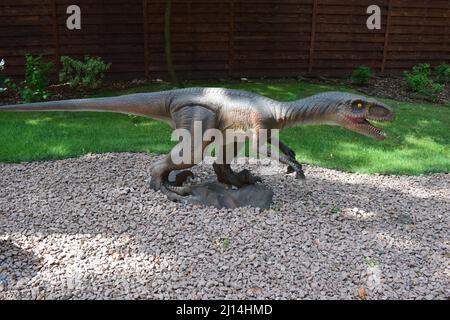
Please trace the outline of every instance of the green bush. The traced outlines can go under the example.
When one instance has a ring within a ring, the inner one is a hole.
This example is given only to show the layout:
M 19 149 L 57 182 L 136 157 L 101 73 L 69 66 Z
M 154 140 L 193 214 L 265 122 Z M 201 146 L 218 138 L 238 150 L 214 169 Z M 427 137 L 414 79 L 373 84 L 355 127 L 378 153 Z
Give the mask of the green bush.
M 59 76 L 61 82 L 68 82 L 71 87 L 87 88 L 92 89 L 97 88 L 101 84 L 104 73 L 110 68 L 111 64 L 107 64 L 99 57 L 84 56 L 84 62 L 63 55 L 61 58 L 62 67 Z
M 450 82 L 450 65 L 448 64 L 443 64 L 436 66 L 434 70 L 436 75 L 436 81 L 441 84 L 446 84 Z
M 4 87 L 3 89 L 15 92 L 17 91 L 17 86 L 10 78 L 6 78 L 3 83 Z
M 5 75 L 4 71 L 6 63 L 4 59 L 3 59 L 1 60 L 0 61 L 0 93 L 1 93 L 8 90 L 13 91 L 17 91 L 17 85 L 9 78 Z
M 372 77 L 372 71 L 370 67 L 364 66 L 360 66 L 353 70 L 351 78 L 354 83 L 360 84 L 364 84 L 368 82 Z
M 50 80 L 50 75 L 53 69 L 54 65 L 52 62 L 44 63 L 42 57 L 43 56 L 38 56 L 26 55 L 26 62 L 25 79 L 22 83 L 22 87 L 20 88 L 20 92 L 22 99 L 28 102 L 33 102 L 38 101 L 45 100 L 49 98 L 50 94 L 45 90 L 49 84 Z
M 434 82 L 431 77 L 431 69 L 429 64 L 420 64 L 415 66 L 414 66 L 410 72 L 406 71 L 404 73 L 405 79 L 410 89 L 415 93 L 432 99 L 433 100 L 437 100 L 436 94 L 442 92 L 444 89 L 444 85 Z

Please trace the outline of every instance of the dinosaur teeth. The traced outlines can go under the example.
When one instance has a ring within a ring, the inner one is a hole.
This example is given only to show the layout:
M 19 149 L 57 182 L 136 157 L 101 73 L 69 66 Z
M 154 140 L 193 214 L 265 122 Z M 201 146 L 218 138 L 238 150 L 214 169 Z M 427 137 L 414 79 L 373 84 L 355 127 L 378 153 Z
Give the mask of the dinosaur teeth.
M 364 125 L 366 125 L 366 128 L 368 128 L 370 132 L 371 132 L 383 137 L 386 137 L 386 135 L 383 130 L 372 125 L 369 121 L 365 120 Z
M 384 138 L 386 135 L 382 129 L 376 127 L 369 122 L 366 118 L 358 117 L 354 117 L 348 116 L 348 119 L 352 122 L 354 126 L 360 128 L 368 133 Z M 373 120 L 377 121 L 377 119 L 371 117 L 371 120 Z

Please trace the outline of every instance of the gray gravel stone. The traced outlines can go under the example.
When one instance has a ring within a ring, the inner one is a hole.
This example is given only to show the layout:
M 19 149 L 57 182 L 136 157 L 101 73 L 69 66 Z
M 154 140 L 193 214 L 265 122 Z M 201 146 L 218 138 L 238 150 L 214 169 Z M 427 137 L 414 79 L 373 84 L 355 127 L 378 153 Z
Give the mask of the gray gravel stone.
M 423 176 L 391 176 L 348 173 L 305 165 L 306 181 L 296 180 L 293 175 L 284 175 L 285 167 L 275 163 L 246 166 L 274 191 L 272 207 L 264 211 L 253 208 L 221 209 L 169 202 L 162 193 L 150 190 L 146 184 L 152 163 L 162 157 L 143 154 L 120 153 L 116 154 L 89 155 L 74 159 L 16 164 L 0 164 L 0 299 L 190 299 L 213 298 L 236 299 L 358 299 L 358 290 L 363 287 L 368 299 L 445 299 L 450 295 L 449 238 L 450 179 L 448 174 L 435 174 Z M 193 169 L 194 175 L 204 181 L 214 175 L 211 166 L 203 164 Z M 235 166 L 236 171 L 245 166 Z

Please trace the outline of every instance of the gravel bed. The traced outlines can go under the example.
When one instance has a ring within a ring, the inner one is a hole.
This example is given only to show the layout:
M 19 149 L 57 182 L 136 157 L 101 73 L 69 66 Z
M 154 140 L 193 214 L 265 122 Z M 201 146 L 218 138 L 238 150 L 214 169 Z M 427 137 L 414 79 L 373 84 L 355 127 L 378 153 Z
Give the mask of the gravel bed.
M 275 201 L 271 209 L 263 211 L 252 208 L 230 210 L 188 206 L 168 201 L 160 192 L 153 192 L 147 186 L 150 164 L 161 156 L 142 154 L 121 153 L 84 156 L 67 160 L 16 164 L 0 164 L 0 299 L 231 299 L 445 299 L 449 297 L 449 236 L 450 181 L 448 173 L 423 176 L 390 176 L 347 173 L 305 165 L 306 181 L 295 180 L 293 176 L 284 174 L 285 168 L 275 163 L 247 166 L 262 177 L 264 182 L 273 188 Z M 213 177 L 210 165 L 200 165 L 193 170 L 201 178 Z

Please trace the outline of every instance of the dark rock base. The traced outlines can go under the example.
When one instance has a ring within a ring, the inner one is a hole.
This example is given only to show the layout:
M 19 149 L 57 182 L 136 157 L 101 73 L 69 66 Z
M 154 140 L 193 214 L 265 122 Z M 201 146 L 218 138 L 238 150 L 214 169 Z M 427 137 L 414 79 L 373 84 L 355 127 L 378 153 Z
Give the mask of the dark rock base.
M 272 203 L 273 197 L 273 191 L 267 187 L 261 184 L 248 185 L 238 189 L 233 189 L 229 186 L 218 182 L 206 182 L 200 185 L 193 185 L 191 191 L 192 195 L 185 197 L 185 201 L 191 204 L 209 206 L 213 206 L 217 208 L 228 208 L 232 209 L 247 206 L 265 209 L 269 208 Z

